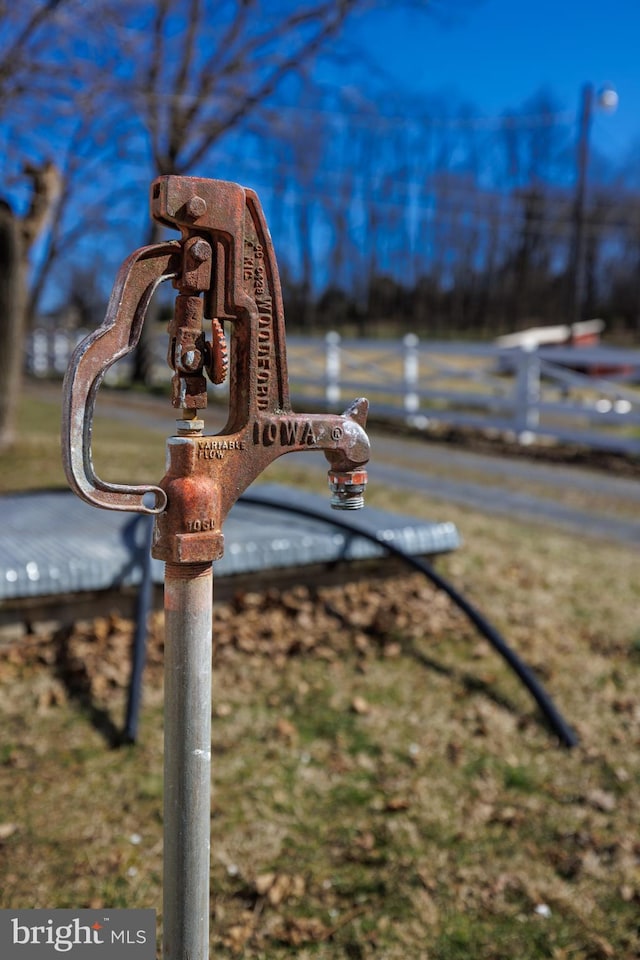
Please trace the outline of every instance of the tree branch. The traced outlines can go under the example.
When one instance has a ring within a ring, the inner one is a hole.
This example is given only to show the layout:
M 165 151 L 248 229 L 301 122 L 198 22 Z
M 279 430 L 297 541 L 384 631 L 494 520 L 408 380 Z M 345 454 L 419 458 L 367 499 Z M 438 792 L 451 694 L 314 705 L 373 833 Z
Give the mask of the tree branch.
M 294 14 L 285 22 L 288 28 L 293 29 L 312 22 L 320 15 L 329 17 L 314 36 L 304 41 L 293 51 L 276 63 L 269 75 L 243 96 L 234 104 L 225 117 L 207 125 L 203 136 L 182 159 L 180 169 L 184 171 L 193 168 L 206 154 L 213 144 L 231 129 L 237 126 L 261 104 L 273 94 L 284 78 L 299 69 L 300 65 L 312 59 L 331 37 L 337 34 L 351 10 L 358 5 L 358 0 L 344 0 L 340 4 L 329 3 Z M 252 40 L 244 47 L 245 51 L 252 50 L 254 57 L 259 49 L 264 49 L 278 35 L 277 31 L 271 30 L 256 40 Z M 190 111 L 189 121 L 194 127 L 198 112 L 204 108 L 201 97 Z M 237 71 L 241 70 L 241 60 L 237 60 Z

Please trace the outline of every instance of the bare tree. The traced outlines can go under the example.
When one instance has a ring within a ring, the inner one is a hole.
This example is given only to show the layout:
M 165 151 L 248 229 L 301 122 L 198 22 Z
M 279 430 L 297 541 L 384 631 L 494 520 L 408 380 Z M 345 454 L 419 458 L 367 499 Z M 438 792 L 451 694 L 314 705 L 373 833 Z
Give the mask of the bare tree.
M 59 175 L 54 163 L 48 162 L 40 167 L 29 166 L 26 171 L 32 182 L 32 194 L 29 209 L 23 217 L 17 216 L 7 202 L 0 204 L 0 309 L 1 313 L 0 334 L 0 451 L 4 450 L 13 443 L 15 432 L 15 413 L 22 373 L 26 296 L 26 279 L 29 252 L 46 224 L 59 189 Z
M 0 4 L 0 20 L 4 26 L 0 38 L 0 114 L 4 115 L 13 109 L 17 100 L 22 98 L 28 90 L 32 94 L 46 83 L 50 87 L 52 81 L 61 76 L 60 63 L 56 64 L 49 31 L 53 21 L 58 17 L 68 0 L 25 0 L 19 4 L 2 0 Z
M 100 282 L 106 276 L 112 276 L 123 256 L 135 243 L 147 220 L 147 210 L 131 202 L 148 185 L 139 171 L 144 168 L 144 156 L 132 154 L 133 123 L 120 104 L 111 102 L 109 87 L 93 85 L 89 95 L 79 102 L 75 123 L 66 142 L 58 150 L 60 188 L 47 231 L 40 244 L 39 256 L 32 266 L 27 305 L 27 326 L 33 326 L 45 292 L 54 284 L 58 293 L 74 299 L 82 294 L 73 294 L 64 278 L 86 276 L 87 264 L 97 263 L 94 296 L 100 289 Z M 116 179 L 113 175 L 114 170 L 119 171 Z
M 105 46 L 103 33 L 97 28 L 96 11 L 89 12 L 82 0 L 27 0 L 17 5 L 0 0 L 0 16 L 3 28 L 0 38 L 0 135 L 5 145 L 0 154 L 0 175 L 3 185 L 0 268 L 0 450 L 9 446 L 14 433 L 14 417 L 23 359 L 23 340 L 28 318 L 33 312 L 50 263 L 51 238 L 59 226 L 57 214 L 68 192 L 62 172 L 62 161 L 70 136 L 89 100 L 81 100 L 87 88 L 93 88 L 92 109 L 97 107 L 96 77 L 113 65 L 114 46 Z M 28 288 L 35 263 L 35 282 Z
M 17 400 L 22 362 L 22 325 L 24 313 L 24 287 L 21 274 L 24 262 L 22 238 L 19 221 L 11 207 L 6 201 L 0 201 L 0 310 L 3 319 L 0 328 L 0 451 L 4 451 L 13 441 L 15 408 Z
M 123 39 L 131 38 L 123 52 L 135 75 L 126 79 L 126 89 L 148 139 L 151 165 L 154 175 L 195 173 L 211 160 L 213 148 L 224 138 L 256 122 L 288 81 L 311 69 L 315 59 L 341 34 L 350 17 L 376 5 L 374 0 L 248 0 L 143 0 L 114 6 L 114 15 L 124 19 Z M 148 378 L 150 350 L 143 331 L 134 377 L 140 381 Z M 148 235 L 151 243 L 158 235 L 155 225 Z M 415 5 L 429 9 L 432 0 L 424 0 Z
M 40 165 L 26 164 L 20 172 L 25 184 L 30 183 L 31 196 L 27 212 L 22 217 L 17 213 L 14 204 L 5 199 L 0 204 L 0 452 L 13 443 L 15 411 L 21 377 L 29 252 L 46 223 L 58 189 L 57 172 L 54 163 L 47 161 Z M 51 0 L 45 3 L 30 2 L 24 4 L 0 3 L 0 16 L 4 28 L 0 40 L 0 115 L 7 140 L 12 140 L 12 129 L 25 99 L 36 100 L 48 67 L 52 68 L 50 82 L 55 84 L 56 69 L 50 62 L 51 54 L 47 34 L 55 17 L 64 5 L 64 0 Z M 14 162 L 21 159 L 14 154 Z

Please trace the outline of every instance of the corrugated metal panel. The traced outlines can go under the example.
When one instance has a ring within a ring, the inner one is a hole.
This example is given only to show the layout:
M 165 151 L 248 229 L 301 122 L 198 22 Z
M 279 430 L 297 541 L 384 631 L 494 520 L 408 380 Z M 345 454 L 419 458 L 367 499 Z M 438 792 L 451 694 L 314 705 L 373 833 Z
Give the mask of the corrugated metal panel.
M 0 497 L 0 600 L 66 594 L 140 583 L 147 517 L 91 508 L 68 491 L 27 494 Z M 279 485 L 255 485 L 250 493 L 264 502 L 259 506 L 237 503 L 224 525 L 226 555 L 214 565 L 216 576 L 335 561 L 341 559 L 355 560 L 384 555 L 384 549 L 358 536 L 329 527 L 333 512 L 323 498 Z M 430 523 L 368 507 L 364 511 L 346 515 L 349 522 L 375 533 L 380 541 L 390 541 L 413 554 L 430 554 L 451 551 L 461 544 L 453 523 Z M 329 523 L 285 513 L 281 507 L 288 503 L 323 513 Z M 153 578 L 157 583 L 163 580 L 163 564 L 153 561 Z

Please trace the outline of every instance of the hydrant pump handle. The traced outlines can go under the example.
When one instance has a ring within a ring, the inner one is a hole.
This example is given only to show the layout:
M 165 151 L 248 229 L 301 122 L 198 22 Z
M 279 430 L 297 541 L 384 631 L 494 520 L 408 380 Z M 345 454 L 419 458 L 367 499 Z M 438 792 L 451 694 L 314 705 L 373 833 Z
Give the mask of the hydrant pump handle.
M 93 467 L 91 443 L 94 411 L 97 391 L 106 372 L 115 362 L 130 353 L 137 345 L 148 304 L 156 288 L 162 281 L 174 278 L 182 267 L 182 249 L 179 241 L 169 241 L 139 249 L 125 260 L 118 273 L 103 322 L 97 330 L 78 345 L 72 356 L 63 384 L 62 456 L 65 472 L 70 486 L 78 496 L 98 507 L 149 514 L 158 514 L 166 507 L 166 494 L 160 487 L 149 485 L 128 485 L 105 482 L 96 475 Z M 152 495 L 154 499 L 153 505 L 146 502 Z

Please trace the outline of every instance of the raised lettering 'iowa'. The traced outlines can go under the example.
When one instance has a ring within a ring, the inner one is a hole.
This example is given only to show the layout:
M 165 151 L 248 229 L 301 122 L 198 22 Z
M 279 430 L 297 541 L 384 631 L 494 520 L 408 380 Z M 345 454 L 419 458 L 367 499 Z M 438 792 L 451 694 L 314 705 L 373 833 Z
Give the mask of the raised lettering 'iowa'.
M 282 446 L 313 446 L 317 441 L 310 421 L 296 418 L 281 418 L 272 420 L 264 420 L 254 425 L 254 442 L 269 446 L 279 441 Z

